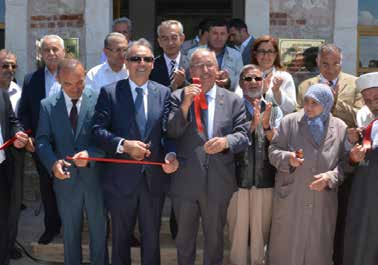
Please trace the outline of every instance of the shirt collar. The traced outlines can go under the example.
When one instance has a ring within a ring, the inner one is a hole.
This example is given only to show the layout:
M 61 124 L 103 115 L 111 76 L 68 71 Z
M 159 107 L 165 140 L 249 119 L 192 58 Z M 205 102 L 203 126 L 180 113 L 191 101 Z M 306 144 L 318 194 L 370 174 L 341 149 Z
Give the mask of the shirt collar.
M 137 86 L 131 79 L 129 79 L 129 83 L 130 87 L 133 92 L 137 93 L 136 90 L 137 87 L 139 87 L 143 89 L 143 93 L 147 95 L 148 95 L 148 81 L 141 86 Z
M 216 95 L 216 90 L 217 88 L 215 84 L 214 85 L 208 92 L 207 90 L 206 96 L 208 96 L 213 99 L 215 99 Z
M 117 72 L 113 71 L 108 62 L 108 61 L 107 59 L 104 63 L 105 71 L 108 71 L 116 73 L 120 73 L 121 71 L 125 71 L 126 69 L 126 67 L 124 63 L 120 71 Z
M 252 35 L 250 35 L 241 45 L 240 47 L 242 51 L 244 48 L 245 48 L 251 39 L 252 37 Z
M 64 97 L 66 105 L 71 105 L 72 103 L 72 99 L 67 95 L 63 89 L 62 90 Z M 81 95 L 77 102 L 78 105 L 79 101 L 80 103 L 82 99 L 82 95 Z M 84 91 L 83 92 L 84 94 Z
M 57 71 L 56 71 L 52 74 L 48 69 L 46 65 L 45 68 L 45 76 L 47 74 L 48 75 L 55 78 L 57 73 Z
M 176 62 L 176 66 L 178 66 L 180 61 L 181 53 L 182 52 L 179 52 L 175 59 L 174 59 L 169 58 L 164 52 L 164 58 L 168 66 L 169 64 L 170 66 L 170 62 L 173 60 Z
M 332 81 L 333 85 L 331 86 L 335 86 L 335 85 L 337 82 L 339 78 L 338 76 L 333 80 L 327 80 L 320 72 L 320 82 L 322 83 L 326 83 L 327 85 L 329 81 Z

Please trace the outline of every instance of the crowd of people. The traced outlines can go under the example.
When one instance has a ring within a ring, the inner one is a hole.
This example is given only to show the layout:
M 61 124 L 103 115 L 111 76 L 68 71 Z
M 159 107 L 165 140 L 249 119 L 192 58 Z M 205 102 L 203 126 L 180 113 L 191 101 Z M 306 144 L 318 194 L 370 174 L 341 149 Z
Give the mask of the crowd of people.
M 228 263 L 234 265 L 331 265 L 378 265 L 378 216 L 374 204 L 378 199 L 376 174 L 378 162 L 378 73 L 369 73 L 356 77 L 342 72 L 342 50 L 330 42 L 320 47 L 316 58 L 319 75 L 304 81 L 297 88 L 292 77 L 281 64 L 277 39 L 268 35 L 253 38 L 243 20 L 237 19 L 229 21 L 206 19 L 199 24 L 197 37 L 186 41 L 182 24 L 176 20 L 164 20 L 157 28 L 157 42 L 163 53 L 156 57 L 150 43 L 146 39 L 132 40 L 132 22 L 126 17 L 114 20 L 112 31 L 105 38 L 100 64 L 87 71 L 80 61 L 65 53 L 63 39 L 57 35 L 46 35 L 41 38 L 41 54 L 45 66 L 25 76 L 22 89 L 13 80 L 18 65 L 16 55 L 8 49 L 0 50 L 0 258 L 1 265 L 23 256 L 15 245 L 21 205 L 25 152 L 31 153 L 37 169 L 44 212 L 44 232 L 39 239 L 39 244 L 50 244 L 58 234 L 63 233 L 65 264 L 82 264 L 81 236 L 85 217 L 88 221 L 90 240 L 90 263 L 97 265 L 109 264 L 107 249 L 108 232 L 112 232 L 111 264 L 131 264 L 131 247 L 140 245 L 142 265 L 160 265 L 160 233 L 162 210 L 167 196 L 172 202 L 170 221 L 171 234 L 177 249 L 178 265 L 195 265 L 198 229 L 202 227 L 204 239 L 203 265 L 224 265 L 224 232 L 227 225 L 230 244 Z M 140 234 L 140 240 L 133 233 L 137 222 Z

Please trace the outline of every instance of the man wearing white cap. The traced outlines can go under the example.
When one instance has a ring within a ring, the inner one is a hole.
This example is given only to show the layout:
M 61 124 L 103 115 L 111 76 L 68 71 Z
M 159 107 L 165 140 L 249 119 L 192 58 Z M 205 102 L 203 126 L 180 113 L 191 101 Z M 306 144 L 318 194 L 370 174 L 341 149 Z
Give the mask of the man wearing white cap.
M 347 170 L 355 174 L 349 201 L 344 241 L 344 265 L 375 265 L 378 261 L 378 213 L 377 209 L 378 193 L 378 108 L 378 72 L 361 75 L 356 81 L 357 87 L 361 92 L 366 105 L 359 113 L 359 126 L 365 127 L 362 145 L 356 144 L 352 149 L 349 157 L 352 168 L 347 167 Z

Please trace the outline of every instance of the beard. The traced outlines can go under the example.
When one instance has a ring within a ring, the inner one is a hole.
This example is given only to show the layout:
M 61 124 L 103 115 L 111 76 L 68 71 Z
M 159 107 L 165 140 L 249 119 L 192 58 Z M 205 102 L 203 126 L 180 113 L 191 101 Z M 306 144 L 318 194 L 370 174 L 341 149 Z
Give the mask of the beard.
M 252 90 L 248 89 L 243 91 L 244 95 L 252 99 L 257 98 L 261 98 L 262 94 L 262 89 L 256 89 Z

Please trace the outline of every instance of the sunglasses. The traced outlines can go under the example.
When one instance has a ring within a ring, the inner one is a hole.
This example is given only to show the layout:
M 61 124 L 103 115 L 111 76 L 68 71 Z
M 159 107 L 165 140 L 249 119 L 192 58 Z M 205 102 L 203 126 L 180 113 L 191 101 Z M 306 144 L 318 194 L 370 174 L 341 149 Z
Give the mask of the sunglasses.
M 3 64 L 2 67 L 2 69 L 7 69 L 12 68 L 13 69 L 17 69 L 18 66 L 15 64 Z
M 264 80 L 263 79 L 263 78 L 258 76 L 254 77 L 248 76 L 244 77 L 242 79 L 243 81 L 252 82 L 250 81 L 255 80 L 256 82 Z
M 154 59 L 153 57 L 147 57 L 149 56 L 144 57 L 138 56 L 133 56 L 126 59 L 131 62 L 136 62 L 140 63 L 142 60 L 147 63 L 151 63 L 155 60 Z

